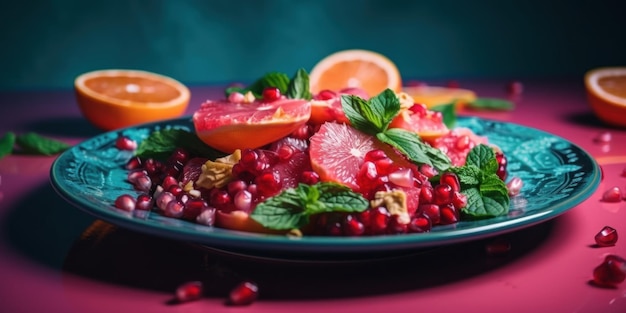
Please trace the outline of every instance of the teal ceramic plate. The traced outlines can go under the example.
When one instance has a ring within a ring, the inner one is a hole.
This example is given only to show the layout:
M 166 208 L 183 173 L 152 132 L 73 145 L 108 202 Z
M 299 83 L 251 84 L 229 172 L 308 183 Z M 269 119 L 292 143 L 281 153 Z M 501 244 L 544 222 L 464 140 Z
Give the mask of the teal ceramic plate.
M 567 211 L 592 195 L 600 181 L 600 170 L 595 161 L 583 150 L 567 140 L 538 130 L 514 124 L 475 118 L 460 117 L 457 122 L 458 126 L 468 127 L 479 135 L 487 136 L 490 142 L 499 145 L 508 157 L 509 177 L 517 176 L 523 179 L 524 186 L 520 195 L 512 198 L 510 212 L 507 216 L 478 221 L 463 221 L 453 225 L 435 227 L 428 233 L 387 236 L 357 237 L 311 237 L 293 238 L 285 236 L 247 233 L 209 227 L 181 220 L 164 217 L 155 213 L 131 214 L 116 209 L 111 205 L 120 194 L 134 192 L 130 184 L 125 181 L 127 174 L 123 166 L 132 155 L 121 152 L 114 147 L 115 140 L 121 133 L 141 142 L 154 130 L 172 127 L 193 130 L 193 125 L 188 117 L 109 132 L 85 141 L 65 152 L 56 159 L 51 169 L 51 183 L 60 195 L 75 206 L 105 221 L 137 231 L 199 244 L 215 249 L 251 255 L 287 258 L 297 256 L 301 258 L 338 255 L 381 254 L 387 255 L 395 252 L 414 252 L 420 249 L 480 239 L 517 230 L 549 220 Z

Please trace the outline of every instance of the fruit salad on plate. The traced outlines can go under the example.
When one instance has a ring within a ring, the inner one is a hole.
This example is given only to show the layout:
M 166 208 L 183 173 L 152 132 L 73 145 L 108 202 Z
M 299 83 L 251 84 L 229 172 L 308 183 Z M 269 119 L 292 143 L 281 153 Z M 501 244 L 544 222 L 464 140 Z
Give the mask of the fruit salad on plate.
M 282 73 L 269 73 L 249 86 L 226 88 L 224 98 L 203 102 L 192 118 L 194 131 L 166 128 L 155 131 L 139 144 L 121 136 L 117 142 L 118 149 L 133 150 L 133 156 L 126 164 L 129 182 L 140 195 L 122 194 L 113 205 L 122 210 L 149 210 L 165 216 L 233 230 L 300 236 L 369 236 L 428 232 L 439 225 L 453 224 L 465 219 L 485 219 L 508 214 L 510 189 L 506 186 L 506 157 L 498 148 L 468 129 L 447 127 L 443 114 L 414 101 L 408 94 L 390 88 L 371 96 L 364 90 L 352 87 L 335 90 L 324 89 L 314 94 L 309 90 L 309 77 L 306 71 L 298 70 L 292 77 Z

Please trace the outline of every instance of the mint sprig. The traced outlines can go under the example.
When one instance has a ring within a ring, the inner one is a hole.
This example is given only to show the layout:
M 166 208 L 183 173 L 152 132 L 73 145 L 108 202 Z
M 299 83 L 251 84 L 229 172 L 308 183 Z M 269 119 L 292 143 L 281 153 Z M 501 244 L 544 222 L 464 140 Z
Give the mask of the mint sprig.
M 287 230 L 299 228 L 308 224 L 311 216 L 322 213 L 333 212 L 361 212 L 366 210 L 369 206 L 369 202 L 360 194 L 354 192 L 348 187 L 335 183 L 324 182 L 313 185 L 300 184 L 295 188 L 288 188 L 278 195 L 270 198 L 258 204 L 250 216 L 259 223 L 268 228 L 278 230 Z
M 513 110 L 515 106 L 513 102 L 508 100 L 495 98 L 486 98 L 482 97 L 468 103 L 467 102 L 467 107 L 472 109 L 479 110 L 504 110 L 506 111 Z
M 462 211 L 465 217 L 476 219 L 489 218 L 508 214 L 510 201 L 506 184 L 497 176 L 498 163 L 492 148 L 484 144 L 480 144 L 472 149 L 468 154 L 465 165 L 461 167 L 452 167 L 448 171 L 456 173 L 461 184 L 461 192 L 467 196 L 468 200 L 467 206 Z
M 456 122 L 456 101 L 446 104 L 437 105 L 432 107 L 431 110 L 441 112 L 443 117 L 443 123 L 450 129 L 451 129 L 455 126 Z
M 343 95 L 341 99 L 342 108 L 353 127 L 362 132 L 375 136 L 381 141 L 390 145 L 404 154 L 411 161 L 418 164 L 427 164 L 433 166 L 439 171 L 443 171 L 447 169 L 451 166 L 451 161 L 443 152 L 423 142 L 417 133 L 398 128 L 389 128 L 390 123 L 400 113 L 400 101 L 394 92 L 390 89 L 386 89 L 378 95 L 367 100 L 354 95 Z
M 6 132 L 0 140 L 0 158 L 1 158 L 12 153 L 15 144 L 16 138 L 16 137 L 15 133 L 11 132 Z
M 196 134 L 182 129 L 169 128 L 155 131 L 151 133 L 149 137 L 143 140 L 138 146 L 135 155 L 144 158 L 152 158 L 161 160 L 165 159 L 178 147 L 183 148 L 195 155 L 213 159 L 224 156 L 224 154 L 208 146 L 199 139 Z
M 275 87 L 279 89 L 281 93 L 292 99 L 301 99 L 310 100 L 312 96 L 309 89 L 309 77 L 307 72 L 303 69 L 299 69 L 291 79 L 287 74 L 279 72 L 271 72 L 258 79 L 250 85 L 246 87 L 229 87 L 224 91 L 227 98 L 231 93 L 236 92 L 244 94 L 250 91 L 257 99 L 261 99 L 263 95 L 263 90 L 268 87 Z

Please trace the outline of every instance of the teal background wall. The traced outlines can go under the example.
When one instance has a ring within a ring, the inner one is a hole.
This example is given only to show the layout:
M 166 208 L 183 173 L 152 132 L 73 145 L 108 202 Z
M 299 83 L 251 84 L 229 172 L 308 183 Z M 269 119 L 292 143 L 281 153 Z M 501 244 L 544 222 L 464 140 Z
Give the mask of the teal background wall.
M 321 58 L 335 51 L 352 48 L 371 49 L 385 54 L 397 64 L 405 79 L 454 79 L 496 77 L 529 77 L 582 76 L 585 71 L 596 66 L 626 65 L 626 1 L 608 0 L 451 1 L 353 0 L 248 0 L 164 1 L 152 0 L 106 1 L 61 0 L 57 1 L 3 1 L 0 5 L 0 89 L 69 88 L 78 74 L 91 70 L 109 68 L 135 68 L 166 74 L 191 85 L 250 81 L 269 71 L 293 72 L 300 67 L 310 70 Z

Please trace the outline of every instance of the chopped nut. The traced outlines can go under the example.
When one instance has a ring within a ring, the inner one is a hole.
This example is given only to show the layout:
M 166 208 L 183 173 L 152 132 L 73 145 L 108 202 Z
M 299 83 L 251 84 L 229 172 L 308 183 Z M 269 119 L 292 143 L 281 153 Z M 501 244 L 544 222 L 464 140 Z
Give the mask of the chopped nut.
M 408 94 L 404 92 L 401 92 L 397 94 L 397 96 L 400 102 L 400 108 L 403 109 L 407 109 L 411 108 L 414 104 L 414 99 Z
M 296 228 L 289 230 L 286 235 L 289 237 L 302 237 L 303 235 L 302 231 L 299 229 Z
M 404 191 L 396 189 L 391 191 L 382 191 L 376 192 L 374 200 L 371 200 L 370 205 L 372 207 L 384 206 L 388 210 L 391 215 L 397 215 L 399 223 L 408 224 L 410 221 L 410 217 L 408 213 L 407 204 L 406 194 Z
M 233 154 L 217 159 L 214 161 L 208 160 L 201 167 L 202 172 L 196 182 L 196 185 L 202 187 L 209 189 L 214 188 L 220 188 L 224 186 L 232 180 L 232 168 L 241 158 L 241 152 L 238 148 Z
M 243 103 L 253 103 L 256 99 L 254 95 L 251 91 L 248 91 L 244 96 Z

